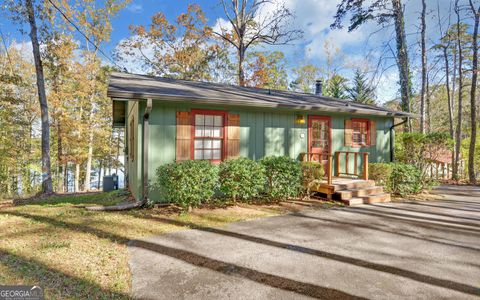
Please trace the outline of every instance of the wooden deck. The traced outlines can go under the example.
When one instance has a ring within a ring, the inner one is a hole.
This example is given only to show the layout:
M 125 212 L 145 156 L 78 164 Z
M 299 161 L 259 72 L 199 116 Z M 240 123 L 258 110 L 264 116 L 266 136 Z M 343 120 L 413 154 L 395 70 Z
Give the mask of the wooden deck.
M 330 184 L 326 181 L 321 182 L 311 188 L 311 191 L 321 193 L 326 195 L 328 199 L 338 200 L 347 205 L 364 204 L 379 202 L 386 202 L 390 201 L 390 195 L 384 192 L 382 187 L 376 186 L 375 181 L 355 178 L 337 177 L 332 177 L 332 183 Z

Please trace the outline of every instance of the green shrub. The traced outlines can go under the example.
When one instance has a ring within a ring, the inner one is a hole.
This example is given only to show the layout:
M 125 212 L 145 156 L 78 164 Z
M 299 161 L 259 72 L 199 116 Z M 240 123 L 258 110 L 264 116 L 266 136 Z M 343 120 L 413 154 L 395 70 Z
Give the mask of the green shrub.
M 453 147 L 453 142 L 447 133 L 438 133 L 435 132 L 426 134 L 418 133 L 406 133 L 398 134 L 395 139 L 395 160 L 402 163 L 413 165 L 420 170 L 422 187 L 426 188 L 432 185 L 431 181 L 435 179 L 431 177 L 428 171 L 430 168 L 432 163 L 434 163 L 445 150 L 451 150 Z
M 285 156 L 277 157 L 273 156 L 262 158 L 261 162 L 265 168 L 267 183 L 267 194 L 270 199 L 278 200 L 290 197 L 294 197 L 298 196 L 301 189 L 302 171 L 300 162 Z
M 392 166 L 392 171 L 390 180 L 391 182 L 391 191 L 396 194 L 403 196 L 420 193 L 422 190 L 421 173 L 419 169 L 415 166 L 401 163 L 393 163 Z
M 377 185 L 382 186 L 384 187 L 387 192 L 391 192 L 391 179 L 393 168 L 393 164 L 385 163 L 373 163 L 369 164 L 369 179 L 370 179 L 375 181 Z
M 250 159 L 241 157 L 241 158 L 226 160 L 221 163 L 219 169 L 219 174 L 220 188 L 225 196 L 234 200 L 241 199 L 245 200 L 258 196 L 265 186 L 265 170 L 262 164 Z
M 317 180 L 322 180 L 324 177 L 324 169 L 322 164 L 318 162 L 301 162 L 302 172 L 302 186 L 307 187 L 309 183 L 310 183 Z
M 323 179 L 325 174 L 324 169 L 322 164 L 318 162 L 301 162 L 302 174 L 302 182 L 303 192 L 308 196 L 310 195 L 310 191 L 312 187 Z
M 208 161 L 193 160 L 176 163 L 173 163 L 161 166 L 157 169 L 158 186 L 160 191 L 168 201 L 175 203 L 185 208 L 197 206 L 210 200 L 214 194 L 218 184 L 218 167 L 212 164 Z

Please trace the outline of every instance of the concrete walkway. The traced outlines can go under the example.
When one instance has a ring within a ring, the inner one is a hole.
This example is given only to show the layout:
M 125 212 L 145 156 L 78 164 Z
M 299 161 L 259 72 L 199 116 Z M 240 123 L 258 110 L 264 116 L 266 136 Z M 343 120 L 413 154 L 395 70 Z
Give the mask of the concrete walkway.
M 133 276 L 133 297 L 140 299 L 295 299 L 310 297 L 328 299 L 413 299 L 472 299 L 480 297 L 480 188 L 447 186 L 438 189 L 437 193 L 445 194 L 445 199 L 436 201 L 394 203 L 310 211 L 245 222 L 234 223 L 225 228 L 188 230 L 132 242 L 130 248 L 130 265 Z

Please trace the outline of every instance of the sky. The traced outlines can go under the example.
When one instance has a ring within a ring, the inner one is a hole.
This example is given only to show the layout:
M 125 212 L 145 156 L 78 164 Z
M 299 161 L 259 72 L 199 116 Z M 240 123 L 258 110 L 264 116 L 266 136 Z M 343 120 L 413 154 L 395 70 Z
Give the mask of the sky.
M 326 40 L 332 48 L 338 48 L 341 54 L 334 63 L 344 66 L 339 72 L 345 76 L 351 78 L 354 66 L 364 65 L 369 61 L 371 65 L 375 64 L 380 56 L 388 57 L 384 65 L 385 70 L 375 82 L 377 86 L 378 102 L 382 103 L 398 97 L 398 73 L 390 49 L 384 44 L 392 39 L 391 46 L 395 48 L 393 28 L 387 28 L 373 34 L 380 29 L 377 24 L 373 22 L 363 25 L 357 31 L 349 32 L 345 29 L 330 30 L 330 25 L 333 21 L 333 17 L 336 11 L 336 7 L 340 0 L 274 0 L 285 2 L 286 6 L 294 12 L 296 16 L 292 26 L 304 30 L 304 38 L 286 46 L 271 46 L 259 50 L 279 50 L 285 52 L 288 68 L 292 68 L 302 63 L 311 63 L 323 68 L 326 63 L 326 56 L 324 45 Z M 101 47 L 106 54 L 111 55 L 121 40 L 130 37 L 129 25 L 148 25 L 153 14 L 160 11 L 164 13 L 171 22 L 181 13 L 185 12 L 189 4 L 198 4 L 206 14 L 209 25 L 213 27 L 224 21 L 223 9 L 217 0 L 132 0 L 130 4 L 113 19 L 112 23 L 113 29 L 110 41 L 104 43 Z M 417 68 L 419 56 L 418 33 L 419 16 L 421 8 L 420 0 L 403 0 L 405 7 L 406 30 L 410 47 L 410 60 L 413 67 L 414 78 L 419 77 Z M 427 0 L 428 13 L 427 24 L 427 36 L 430 41 L 437 40 L 439 36 L 438 21 L 436 16 L 438 7 L 442 17 L 447 18 L 454 0 Z M 12 24 L 4 15 L 0 15 L 0 28 L 8 44 L 16 43 L 17 48 L 22 41 L 28 42 L 28 36 L 20 33 L 18 24 Z M 138 66 L 129 66 L 129 71 L 139 71 Z M 22 47 L 27 53 L 29 48 L 28 44 Z

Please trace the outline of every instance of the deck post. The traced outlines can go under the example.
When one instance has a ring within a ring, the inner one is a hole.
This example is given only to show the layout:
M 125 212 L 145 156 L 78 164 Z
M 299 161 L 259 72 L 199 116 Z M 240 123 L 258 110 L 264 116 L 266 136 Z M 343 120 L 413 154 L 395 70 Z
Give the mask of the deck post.
M 356 151 L 354 154 L 354 172 L 353 172 L 355 176 L 358 176 L 357 161 L 357 157 L 358 153 Z
M 338 177 L 340 172 L 340 152 L 336 152 L 335 155 L 336 163 L 335 172 L 335 176 Z
M 327 176 L 327 180 L 329 185 L 333 184 L 332 183 L 332 169 L 333 159 L 332 154 L 328 154 Z
M 368 152 L 365 152 L 364 155 L 364 163 L 363 174 L 363 178 L 364 180 L 368 180 L 368 162 L 369 164 L 368 158 L 369 160 L 368 156 Z
M 346 172 L 345 172 L 348 176 L 349 172 L 349 152 L 345 152 L 346 158 L 345 164 Z

